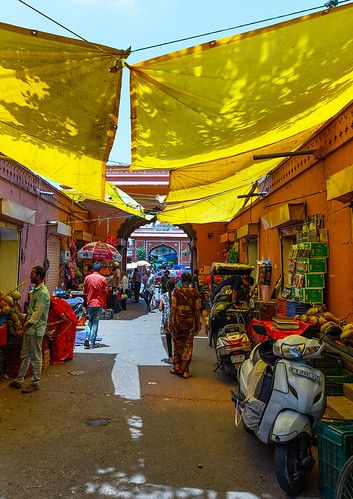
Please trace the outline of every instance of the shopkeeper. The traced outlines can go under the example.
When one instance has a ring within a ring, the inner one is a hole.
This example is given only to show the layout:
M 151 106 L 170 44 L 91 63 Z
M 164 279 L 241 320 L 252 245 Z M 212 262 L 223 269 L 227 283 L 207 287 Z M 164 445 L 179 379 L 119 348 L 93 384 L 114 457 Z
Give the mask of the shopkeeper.
M 232 291 L 232 303 L 239 304 L 240 302 L 244 302 L 248 303 L 249 299 L 249 287 L 253 284 L 254 280 L 251 276 L 247 275 L 235 275 L 226 279 L 216 286 L 214 290 L 214 297 L 226 286 L 230 286 Z

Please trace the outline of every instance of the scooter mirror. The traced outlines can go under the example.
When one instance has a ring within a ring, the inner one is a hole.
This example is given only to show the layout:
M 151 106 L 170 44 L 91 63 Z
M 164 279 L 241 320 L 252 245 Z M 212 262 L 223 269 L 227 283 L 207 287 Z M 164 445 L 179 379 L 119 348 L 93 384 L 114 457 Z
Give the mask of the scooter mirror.
M 266 328 L 262 325 L 258 324 L 255 324 L 252 326 L 255 333 L 263 336 L 267 336 Z

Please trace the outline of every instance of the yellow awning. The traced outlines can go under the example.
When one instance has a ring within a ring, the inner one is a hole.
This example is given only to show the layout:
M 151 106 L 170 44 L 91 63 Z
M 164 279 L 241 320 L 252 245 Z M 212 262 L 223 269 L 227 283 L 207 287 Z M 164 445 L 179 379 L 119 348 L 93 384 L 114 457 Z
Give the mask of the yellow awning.
M 76 190 L 68 190 L 64 189 L 63 192 L 76 202 L 83 202 L 87 200 L 91 201 L 95 201 L 105 205 L 142 218 L 145 218 L 144 208 L 129 195 L 110 182 L 106 182 L 105 187 L 105 200 L 103 201 L 96 197 L 85 194 Z
M 174 169 L 203 164 L 203 180 L 214 172 L 214 165 L 208 163 L 238 156 L 237 161 L 241 160 L 240 155 L 302 135 L 302 141 L 352 100 L 353 64 L 353 8 L 351 4 L 272 26 L 193 47 L 136 64 L 131 69 L 131 104 L 133 169 L 161 168 Z
M 168 206 L 157 215 L 158 220 L 163 223 L 174 224 L 195 223 L 199 224 L 215 222 L 229 222 L 244 204 L 244 199 L 236 196 L 244 193 L 244 189 L 241 187 L 230 190 L 224 193 L 216 195 L 197 201 L 191 201 Z
M 282 158 L 276 158 L 254 161 L 253 154 L 269 154 L 294 150 L 313 134 L 313 130 L 311 129 L 302 133 L 273 145 L 266 146 L 259 151 L 251 151 L 229 158 L 216 160 L 205 164 L 201 164 L 177 169 L 170 172 L 170 189 L 166 201 L 171 202 L 199 199 L 207 195 L 212 195 L 223 192 L 231 188 L 239 187 L 243 184 L 246 189 L 248 184 L 256 181 L 273 169 L 284 159 Z
M 0 23 L 0 94 L 0 151 L 43 176 L 104 200 L 105 164 L 115 136 L 121 85 L 121 60 L 129 53 L 112 48 L 8 25 Z

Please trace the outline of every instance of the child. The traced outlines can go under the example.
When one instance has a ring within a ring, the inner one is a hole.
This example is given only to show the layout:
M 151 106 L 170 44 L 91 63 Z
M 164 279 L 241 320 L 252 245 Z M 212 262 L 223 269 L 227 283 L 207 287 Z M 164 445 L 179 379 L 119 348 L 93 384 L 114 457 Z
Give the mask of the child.
M 166 338 L 167 349 L 168 355 L 168 361 L 171 365 L 172 361 L 172 337 L 171 333 L 168 328 L 168 325 L 170 313 L 170 307 L 172 299 L 172 295 L 175 285 L 174 281 L 170 280 L 167 283 L 167 291 L 161 295 L 159 309 L 162 313 L 161 334 L 165 334 Z

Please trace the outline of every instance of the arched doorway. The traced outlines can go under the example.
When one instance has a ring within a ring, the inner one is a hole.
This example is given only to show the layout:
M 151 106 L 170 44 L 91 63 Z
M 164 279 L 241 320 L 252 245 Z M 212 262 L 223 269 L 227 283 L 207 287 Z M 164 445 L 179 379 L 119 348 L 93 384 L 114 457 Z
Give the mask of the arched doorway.
M 127 256 L 127 244 L 128 240 L 133 232 L 139 228 L 143 227 L 143 226 L 155 223 L 158 220 L 155 218 L 149 221 L 135 216 L 131 216 L 125 220 L 120 227 L 117 233 L 117 236 L 120 244 L 118 248 L 120 252 L 124 257 L 123 264 L 126 264 Z M 176 227 L 182 230 L 187 235 L 189 240 L 188 245 L 190 249 L 190 265 L 191 269 L 196 268 L 197 266 L 197 237 L 196 233 L 191 224 L 181 224 Z
M 155 263 L 156 267 L 162 266 L 166 265 L 170 267 L 178 263 L 178 258 L 177 253 L 175 249 L 165 244 L 161 244 L 158 246 L 156 246 L 149 252 L 148 259 L 151 263 Z

